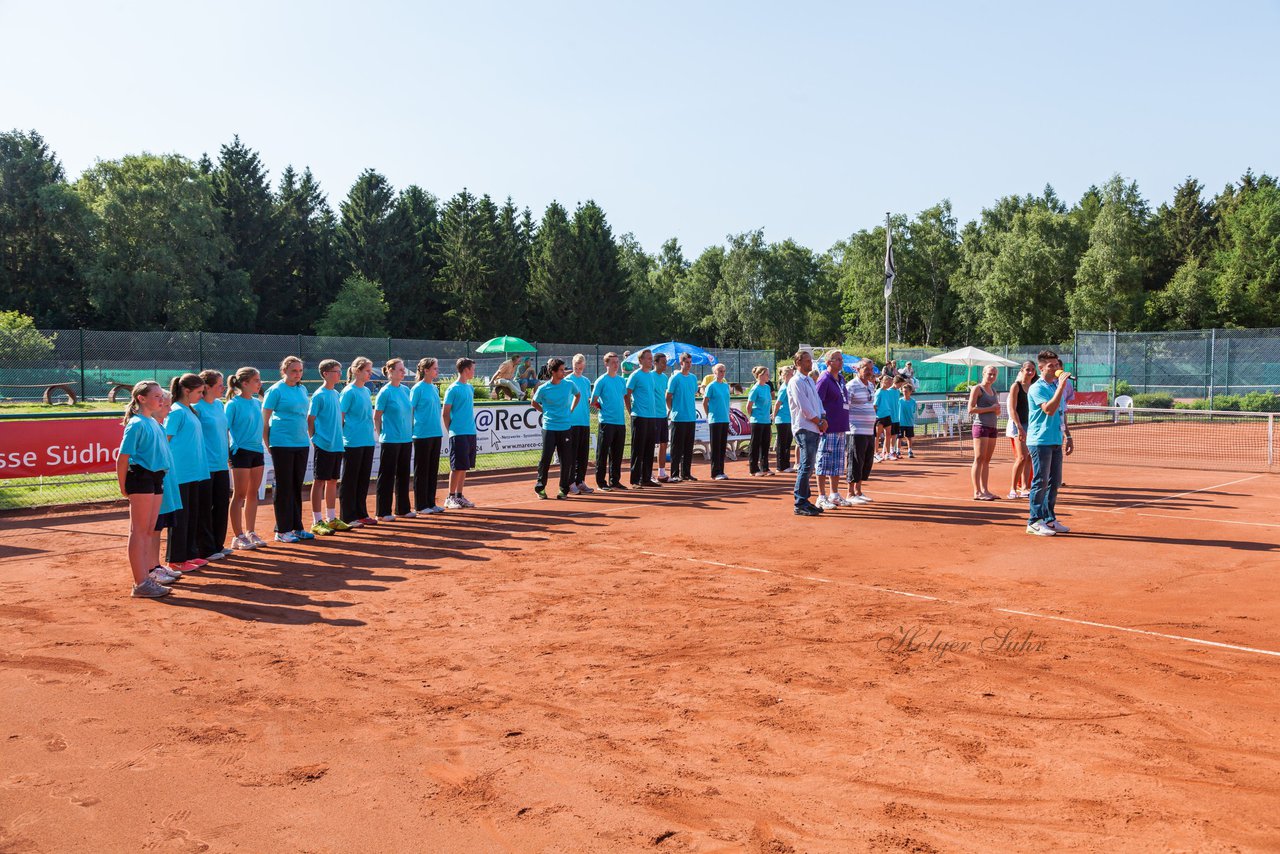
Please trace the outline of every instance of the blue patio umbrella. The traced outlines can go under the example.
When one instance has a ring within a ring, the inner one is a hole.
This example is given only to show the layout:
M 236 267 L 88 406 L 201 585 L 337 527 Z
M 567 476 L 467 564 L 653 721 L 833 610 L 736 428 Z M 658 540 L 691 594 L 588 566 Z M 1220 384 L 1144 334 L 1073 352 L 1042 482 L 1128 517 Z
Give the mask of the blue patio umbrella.
M 681 354 L 687 353 L 691 356 L 693 365 L 704 365 L 708 366 L 718 364 L 716 357 L 704 349 L 691 344 L 673 341 L 668 341 L 635 350 L 623 363 L 628 366 L 638 366 L 638 353 L 644 349 L 649 349 L 655 356 L 659 354 L 665 355 L 669 364 L 677 364 Z

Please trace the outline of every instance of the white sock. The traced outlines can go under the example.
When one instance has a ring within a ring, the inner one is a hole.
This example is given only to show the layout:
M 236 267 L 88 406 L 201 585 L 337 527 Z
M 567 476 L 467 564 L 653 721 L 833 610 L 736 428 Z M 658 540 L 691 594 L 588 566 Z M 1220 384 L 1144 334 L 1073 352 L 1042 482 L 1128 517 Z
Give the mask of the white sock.
M 318 523 L 322 522 L 323 518 L 321 513 L 313 511 L 312 514 L 314 523 Z
M 329 508 L 328 512 L 327 521 L 336 521 L 337 519 L 336 508 Z

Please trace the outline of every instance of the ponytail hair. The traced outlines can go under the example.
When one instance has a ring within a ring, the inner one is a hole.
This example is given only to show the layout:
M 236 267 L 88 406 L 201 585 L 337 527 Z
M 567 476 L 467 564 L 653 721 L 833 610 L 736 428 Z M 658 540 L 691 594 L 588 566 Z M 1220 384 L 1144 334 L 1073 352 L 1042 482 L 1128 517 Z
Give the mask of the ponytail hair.
M 752 376 L 759 380 L 767 369 L 762 365 L 757 365 L 751 369 Z
M 368 357 L 360 356 L 353 360 L 347 370 L 347 382 L 354 385 L 356 372 L 366 367 L 372 367 L 372 362 Z
M 176 376 L 171 380 L 169 392 L 174 402 L 181 405 L 184 401 L 184 392 L 200 388 L 205 384 L 199 375 L 192 373 L 186 373 L 179 376 Z
M 207 388 L 211 388 L 219 381 L 223 379 L 223 374 L 219 371 L 212 369 L 205 369 L 198 375 Z
M 404 360 L 398 357 L 392 357 L 385 362 L 383 370 L 384 375 L 388 375 L 394 366 L 398 363 L 402 364 Z
M 251 366 L 243 366 L 227 378 L 226 399 L 230 400 L 234 396 L 238 395 L 244 383 L 260 375 L 258 369 Z
M 130 419 L 140 411 L 140 407 L 138 403 L 138 399 L 150 393 L 152 387 L 159 387 L 159 383 L 154 380 L 144 380 L 135 384 L 132 390 L 130 401 L 126 409 L 122 423 L 127 424 Z
M 282 377 L 289 365 L 295 363 L 302 365 L 303 363 L 300 357 L 293 355 L 289 355 L 284 358 L 280 364 L 279 369 Z
M 417 362 L 416 371 L 416 380 L 423 381 L 427 372 L 437 364 L 437 359 L 433 357 L 424 357 Z

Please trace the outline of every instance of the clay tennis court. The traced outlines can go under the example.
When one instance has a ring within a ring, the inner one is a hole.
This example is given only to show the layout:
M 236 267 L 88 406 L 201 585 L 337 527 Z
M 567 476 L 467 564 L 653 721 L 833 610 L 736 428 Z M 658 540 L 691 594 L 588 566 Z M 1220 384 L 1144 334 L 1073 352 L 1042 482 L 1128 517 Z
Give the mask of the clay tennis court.
M 1059 512 L 1075 533 L 1046 540 L 1025 535 L 1025 502 L 972 503 L 963 459 L 925 451 L 914 461 L 880 465 L 867 491 L 877 503 L 808 520 L 790 515 L 789 478 L 749 479 L 743 463 L 730 464 L 731 480 L 540 503 L 527 475 L 479 478 L 468 493 L 481 508 L 242 554 L 187 577 L 166 601 L 130 600 L 124 562 L 127 519 L 121 509 L 0 519 L 0 687 L 0 850 L 634 852 L 639 851 L 758 852 L 1114 850 L 1264 851 L 1280 847 L 1280 572 L 1280 484 L 1274 475 L 1068 463 Z M 992 489 L 1006 491 L 1008 466 L 996 466 Z

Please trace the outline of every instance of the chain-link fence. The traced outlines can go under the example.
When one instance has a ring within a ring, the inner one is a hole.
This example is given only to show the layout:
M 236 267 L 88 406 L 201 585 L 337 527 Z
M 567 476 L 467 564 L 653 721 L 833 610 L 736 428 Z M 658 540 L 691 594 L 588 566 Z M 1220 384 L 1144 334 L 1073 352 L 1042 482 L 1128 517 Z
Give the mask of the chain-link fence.
M 1161 393 L 1176 399 L 1203 399 L 1212 410 L 1213 401 L 1224 396 L 1236 396 L 1254 392 L 1273 392 L 1280 389 L 1280 329 L 1229 329 L 1142 333 L 1081 332 L 1076 336 L 1081 357 L 1078 374 L 1081 388 L 1088 390 L 1112 389 L 1119 382 L 1127 383 L 1131 393 Z
M 910 361 L 913 374 L 920 384 L 917 390 L 919 394 L 941 394 L 954 391 L 960 384 L 968 381 L 980 382 L 982 368 L 932 363 L 925 361 L 930 357 L 947 351 L 941 348 L 893 348 L 890 357 L 895 360 L 898 368 L 903 369 Z M 1058 353 L 1068 370 L 1073 370 L 1073 348 L 1055 344 L 981 347 L 989 352 L 1018 363 L 1028 360 L 1035 361 L 1040 352 L 1047 349 Z M 996 383 L 997 388 L 1006 389 L 1016 376 L 1018 368 L 1001 368 Z
M 298 355 L 308 367 L 303 381 L 319 382 L 315 364 L 322 358 L 334 358 L 348 365 L 356 356 L 367 356 L 378 366 L 391 357 L 403 358 L 411 370 L 418 359 L 428 355 L 440 360 L 442 377 L 452 372 L 453 361 L 463 356 L 477 360 L 476 377 L 490 377 L 505 357 L 475 352 L 483 341 L 449 341 L 388 338 L 348 338 L 240 333 L 181 332 L 134 332 L 79 330 L 41 330 L 14 340 L 0 340 L 0 400 L 18 402 L 114 399 L 122 390 L 145 378 L 167 383 L 175 374 L 212 368 L 227 374 L 246 364 L 260 368 L 267 383 L 275 379 L 275 368 L 287 355 Z M 604 355 L 611 351 L 621 354 L 639 349 L 644 345 L 531 342 L 537 351 L 530 355 L 535 368 L 553 355 L 568 359 L 581 352 L 587 359 L 587 373 L 594 377 L 604 372 Z M 728 382 L 749 385 L 753 365 L 774 365 L 772 350 L 711 350 L 726 365 Z

